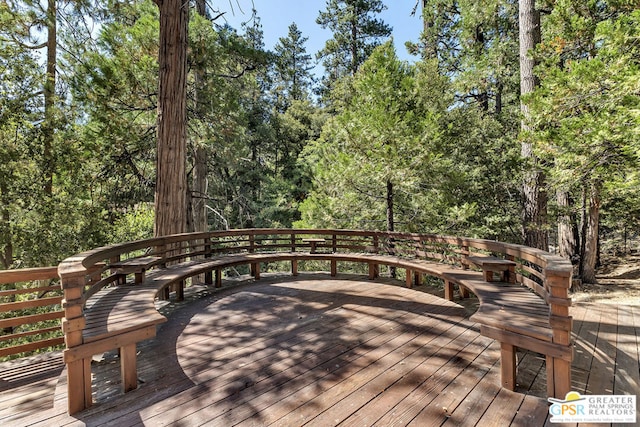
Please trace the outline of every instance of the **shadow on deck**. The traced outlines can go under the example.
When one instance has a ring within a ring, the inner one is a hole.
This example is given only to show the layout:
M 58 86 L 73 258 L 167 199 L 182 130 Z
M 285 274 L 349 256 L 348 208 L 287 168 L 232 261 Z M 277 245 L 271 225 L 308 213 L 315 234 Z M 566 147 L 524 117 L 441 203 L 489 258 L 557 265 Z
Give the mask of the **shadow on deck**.
M 518 387 L 515 393 L 499 388 L 499 344 L 481 335 L 463 307 L 427 293 L 408 290 L 388 281 L 371 282 L 361 277 L 342 275 L 334 280 L 311 274 L 296 277 L 278 276 L 213 291 L 204 289 L 187 304 L 162 309 L 172 312 L 168 322 L 159 329 L 157 337 L 138 346 L 140 388 L 123 396 L 119 392 L 118 358 L 111 352 L 95 363 L 94 393 L 97 404 L 73 418 L 66 415 L 66 383 L 59 352 L 0 365 L 0 425 L 89 425 L 146 426 L 241 425 L 253 426 L 336 425 L 395 425 L 438 426 L 507 425 L 540 426 L 548 424 L 544 359 L 533 353 L 519 353 Z M 572 389 L 584 394 L 636 394 L 640 388 L 639 371 L 640 307 L 587 305 L 572 308 L 576 345 Z

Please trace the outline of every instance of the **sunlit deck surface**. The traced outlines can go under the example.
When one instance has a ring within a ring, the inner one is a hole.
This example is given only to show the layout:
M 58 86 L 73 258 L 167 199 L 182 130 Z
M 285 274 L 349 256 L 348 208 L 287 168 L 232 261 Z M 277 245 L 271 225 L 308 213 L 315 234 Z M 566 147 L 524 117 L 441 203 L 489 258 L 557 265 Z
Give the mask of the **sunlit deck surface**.
M 480 335 L 478 326 L 468 319 L 469 309 L 424 292 L 412 291 L 384 280 L 372 282 L 364 278 L 344 275 L 332 280 L 325 275 L 306 275 L 294 277 L 273 276 L 254 283 L 231 286 L 215 292 L 203 291 L 186 304 L 173 308 L 168 322 L 160 328 L 157 338 L 139 345 L 138 367 L 141 383 L 136 391 L 120 395 L 117 357 L 110 353 L 95 363 L 94 398 L 98 401 L 93 407 L 73 417 L 66 415 L 66 390 L 64 366 L 59 352 L 0 365 L 0 425 L 29 425 L 200 426 L 268 426 L 331 425 L 428 426 L 540 426 L 549 424 L 544 359 L 534 353 L 519 353 L 519 384 L 515 393 L 500 388 L 499 344 Z M 639 394 L 640 307 L 591 304 L 573 306 L 575 349 L 573 368 L 573 391 L 591 394 Z

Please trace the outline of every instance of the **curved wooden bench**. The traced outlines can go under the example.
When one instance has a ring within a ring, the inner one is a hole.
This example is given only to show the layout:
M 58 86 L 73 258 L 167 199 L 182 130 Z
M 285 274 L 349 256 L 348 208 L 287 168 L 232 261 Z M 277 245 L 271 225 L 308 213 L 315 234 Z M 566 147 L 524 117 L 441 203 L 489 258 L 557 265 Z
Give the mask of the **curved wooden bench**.
M 516 384 L 516 349 L 521 348 L 545 355 L 547 371 L 547 394 L 551 397 L 557 393 L 557 387 L 571 387 L 570 372 L 570 365 L 573 359 L 573 347 L 570 340 L 572 324 L 571 318 L 553 314 L 547 302 L 538 295 L 522 285 L 505 282 L 488 282 L 483 278 L 466 272 L 452 272 L 445 274 L 445 287 L 451 289 L 455 282 L 461 287 L 461 297 L 465 297 L 466 290 L 470 290 L 478 297 L 479 307 L 470 319 L 481 325 L 480 333 L 501 343 L 501 386 L 514 391 Z M 555 341 L 559 334 L 566 338 L 567 344 Z M 448 290 L 449 299 L 453 300 L 452 290 Z M 568 308 L 570 301 L 561 302 Z
M 297 275 L 299 261 L 317 260 L 330 261 L 330 275 L 337 275 L 337 262 L 367 263 L 370 280 L 377 278 L 380 264 L 406 269 L 406 284 L 410 287 L 424 275 L 438 277 L 445 282 L 445 297 L 452 300 L 455 285 L 463 298 L 471 291 L 479 298 L 480 307 L 471 319 L 481 325 L 481 333 L 501 342 L 502 385 L 513 390 L 516 380 L 515 350 L 519 347 L 544 354 L 547 360 L 548 395 L 562 398 L 570 389 L 571 319 L 568 315 L 569 300 L 567 293 L 570 282 L 571 267 L 529 248 L 504 244 L 502 255 L 512 259 L 502 260 L 492 257 L 490 268 L 498 272 L 509 270 L 504 276 L 509 282 L 490 282 L 486 271 L 469 270 L 483 260 L 471 262 L 468 256 L 489 256 L 468 250 L 474 246 L 495 254 L 499 244 L 495 242 L 427 235 L 330 230 L 233 230 L 226 232 L 172 236 L 96 249 L 66 260 L 59 269 L 65 294 L 63 327 L 67 344 L 65 358 L 68 368 L 69 413 L 77 412 L 91 405 L 91 359 L 93 355 L 116 348 L 120 349 L 123 391 L 137 388 L 135 351 L 137 342 L 155 336 L 156 326 L 166 319 L 155 310 L 154 298 L 174 286 L 180 299 L 185 279 L 204 274 L 207 285 L 220 286 L 223 269 L 248 264 L 253 277 L 260 279 L 261 263 L 290 262 L 292 275 Z M 425 236 L 444 248 L 441 257 L 426 250 Z M 312 238 L 305 242 L 299 237 L 331 232 L 331 238 Z M 391 240 L 384 249 L 379 246 L 385 237 Z M 258 238 L 268 234 L 270 243 Z M 135 253 L 122 261 L 121 255 Z M 512 277 L 522 284 L 510 283 Z M 408 252 L 403 246 L 407 241 L 409 245 Z M 217 246 L 212 237 L 220 239 Z M 274 234 L 283 236 L 279 241 Z

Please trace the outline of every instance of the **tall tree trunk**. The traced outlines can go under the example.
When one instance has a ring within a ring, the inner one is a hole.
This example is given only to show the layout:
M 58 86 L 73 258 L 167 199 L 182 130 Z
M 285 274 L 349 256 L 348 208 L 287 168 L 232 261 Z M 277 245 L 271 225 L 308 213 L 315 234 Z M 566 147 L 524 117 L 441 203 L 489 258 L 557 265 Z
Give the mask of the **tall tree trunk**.
M 584 258 L 586 250 L 586 238 L 588 226 L 587 203 L 587 191 L 586 184 L 582 186 L 581 199 L 580 226 L 580 241 L 579 245 L 580 251 L 579 275 L 582 279 L 584 268 Z
M 501 115 L 503 107 L 503 101 L 502 99 L 504 87 L 503 83 L 501 81 L 497 83 L 496 91 L 495 110 L 495 114 L 497 115 Z
M 201 141 L 195 141 L 194 158 L 190 203 L 192 216 L 192 231 L 200 232 L 207 231 L 208 227 L 206 206 L 208 165 L 208 153 Z M 194 77 L 196 90 L 195 93 L 195 107 L 196 111 L 202 110 L 201 101 L 203 97 L 201 93 L 202 82 L 204 81 L 204 70 L 196 67 Z M 205 0 L 196 0 L 196 12 L 203 17 L 207 17 Z
M 54 111 L 55 105 L 56 71 L 57 53 L 57 15 L 56 0 L 48 0 L 46 16 L 47 34 L 47 47 L 46 70 L 45 82 L 43 91 L 44 97 L 44 119 L 42 131 L 43 131 L 43 161 L 44 165 L 43 178 L 44 183 L 43 188 L 45 194 L 51 196 L 53 191 L 53 179 L 55 164 L 53 150 L 55 131 L 55 113 Z
M 206 148 L 199 145 L 195 150 L 193 174 L 193 182 L 191 202 L 193 219 L 193 231 L 199 232 L 203 231 L 207 231 L 208 227 L 206 205 L 207 207 L 207 185 L 208 165 L 207 167 L 208 156 Z
M 394 189 L 392 181 L 388 179 L 386 183 L 386 211 L 387 231 L 391 232 L 395 231 L 394 218 Z M 394 278 L 396 277 L 396 267 L 390 267 L 390 276 Z M 393 248 L 393 241 L 390 241 L 391 248 Z
M 598 255 L 599 218 L 600 202 L 600 190 L 601 184 L 598 182 L 592 182 L 589 193 L 589 205 L 587 219 L 587 223 L 585 239 L 585 249 L 583 258 L 582 279 L 583 283 L 596 283 L 596 270 Z
M 187 63 L 187 39 L 189 2 L 185 0 L 156 0 L 160 13 L 159 77 L 157 158 L 155 204 L 155 236 L 186 232 L 186 193 L 187 189 L 186 180 L 186 85 Z
M 538 162 L 534 155 L 531 139 L 530 113 L 527 105 L 521 101 L 522 120 L 521 125 L 521 131 L 523 138 L 521 148 L 521 155 L 528 163 L 524 174 L 523 193 L 523 235 L 525 245 L 541 249 L 548 250 L 548 234 L 546 229 L 547 217 L 547 198 L 545 188 L 545 181 L 543 173 L 539 168 Z M 519 29 L 520 51 L 520 78 L 521 96 L 531 93 L 539 83 L 534 73 L 535 61 L 530 55 L 540 41 L 541 37 L 540 20 L 540 14 L 535 8 L 535 0 L 519 0 Z
M 575 233 L 575 219 L 571 212 L 571 199 L 568 191 L 558 191 L 556 195 L 559 212 L 558 219 L 558 249 L 560 256 L 570 259 L 574 257 L 577 253 L 577 239 Z

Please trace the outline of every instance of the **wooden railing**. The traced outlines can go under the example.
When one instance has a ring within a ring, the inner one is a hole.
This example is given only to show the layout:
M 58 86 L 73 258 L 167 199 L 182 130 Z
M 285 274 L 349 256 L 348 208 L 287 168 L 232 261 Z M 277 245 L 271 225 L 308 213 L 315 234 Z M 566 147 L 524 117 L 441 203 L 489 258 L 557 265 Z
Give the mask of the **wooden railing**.
M 547 302 L 553 315 L 568 317 L 568 290 L 570 286 L 572 267 L 568 260 L 546 252 L 525 246 L 488 240 L 425 234 L 373 231 L 298 229 L 240 229 L 234 230 L 180 234 L 125 243 L 94 249 L 67 259 L 60 264 L 59 271 L 65 293 L 65 303 L 68 340 L 81 340 L 82 325 L 68 323 L 82 317 L 82 309 L 87 299 L 103 287 L 117 283 L 123 277 L 114 266 L 126 260 L 144 259 L 147 268 L 169 265 L 195 259 L 242 253 L 311 251 L 312 250 L 345 253 L 376 253 L 412 259 L 422 259 L 455 265 L 465 269 L 469 267 L 468 257 L 492 255 L 516 262 L 516 281 L 531 289 Z M 557 338 L 568 343 L 570 336 Z
M 64 344 L 64 339 L 60 325 L 60 319 L 65 316 L 61 306 L 62 297 L 62 290 L 58 282 L 57 267 L 36 268 L 9 270 L 0 271 L 0 358 L 20 354 L 27 353 Z
M 540 295 L 548 304 L 553 316 L 568 317 L 567 295 L 572 271 L 570 263 L 559 257 L 530 247 L 487 240 L 425 234 L 338 230 L 254 229 L 244 229 L 168 236 L 98 248 L 67 259 L 59 267 L 65 301 L 66 314 L 61 308 L 62 293 L 59 286 L 54 282 L 58 275 L 55 267 L 0 271 L 0 357 L 33 351 L 63 344 L 58 319 L 65 317 L 65 323 L 81 318 L 84 304 L 89 297 L 103 287 L 114 284 L 121 278 L 110 265 L 118 261 L 152 256 L 157 258 L 156 265 L 160 266 L 192 259 L 247 252 L 286 252 L 309 251 L 312 244 L 316 250 L 345 253 L 375 253 L 395 255 L 404 258 L 426 259 L 468 268 L 467 257 L 492 254 L 516 262 L 516 280 Z M 558 342 L 569 342 L 570 336 L 559 337 Z M 311 243 L 306 239 L 325 239 Z M 68 333 L 73 337 L 73 328 L 67 328 Z

